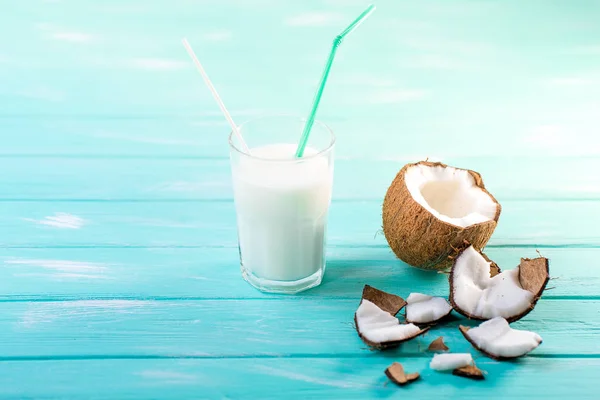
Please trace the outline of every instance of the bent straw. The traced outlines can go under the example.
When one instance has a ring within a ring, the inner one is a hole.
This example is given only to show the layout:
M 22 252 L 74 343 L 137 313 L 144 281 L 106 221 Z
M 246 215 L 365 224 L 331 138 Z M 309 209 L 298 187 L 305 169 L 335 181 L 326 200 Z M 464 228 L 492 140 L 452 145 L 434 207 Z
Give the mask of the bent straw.
M 191 47 L 186 38 L 182 38 L 182 42 L 195 65 L 202 76 L 205 82 L 219 106 L 224 115 L 238 139 L 244 152 L 250 154 L 249 148 L 245 142 L 238 128 L 217 92 L 201 64 L 195 54 Z
M 323 72 L 319 86 L 315 96 L 313 104 L 302 134 L 295 156 L 298 158 L 302 157 L 315 119 L 316 114 L 324 89 L 337 49 L 346 35 L 347 35 L 358 27 L 375 9 L 375 5 L 372 4 L 364 11 L 343 31 L 335 37 L 331 51 Z

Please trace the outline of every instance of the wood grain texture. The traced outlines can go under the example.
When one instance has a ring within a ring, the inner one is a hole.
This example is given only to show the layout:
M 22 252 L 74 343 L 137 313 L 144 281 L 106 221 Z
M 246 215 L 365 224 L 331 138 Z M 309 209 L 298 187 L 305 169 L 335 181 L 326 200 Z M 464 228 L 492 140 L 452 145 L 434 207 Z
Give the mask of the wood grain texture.
M 35 202 L 10 201 L 0 203 L 0 224 L 4 234 L 0 235 L 0 247 L 110 246 L 115 247 L 237 247 L 234 201 L 222 201 L 128 202 L 49 201 Z M 600 235 L 592 222 L 600 219 L 600 201 L 505 201 L 498 226 L 488 246 L 588 246 L 595 247 L 600 245 Z M 381 201 L 358 201 L 334 201 L 330 208 L 327 244 L 334 247 L 388 246 L 381 232 Z M 596 260 L 590 260 L 591 266 Z
M 0 338 L 4 346 L 2 358 L 66 357 L 99 357 L 104 355 L 129 357 L 144 356 L 180 357 L 283 356 L 303 354 L 348 354 L 368 356 L 372 351 L 358 338 L 353 322 L 353 317 L 359 302 L 361 288 L 357 288 L 357 299 L 347 300 L 320 298 L 282 298 L 246 300 L 158 301 L 131 300 L 89 300 L 54 302 L 16 302 L 0 303 Z M 512 326 L 520 329 L 533 330 L 540 334 L 545 342 L 531 354 L 552 356 L 580 354 L 600 356 L 596 332 L 600 327 L 600 301 L 582 300 L 549 300 L 540 302 L 528 316 Z M 399 350 L 390 351 L 397 356 L 423 354 L 429 343 L 439 336 L 444 336 L 447 345 L 455 352 L 475 351 L 458 330 L 458 324 L 475 326 L 480 323 L 455 316 L 449 322 L 432 329 L 423 336 L 404 344 Z M 408 293 L 398 293 L 407 298 Z
M 383 370 L 399 357 L 374 355 L 366 358 L 334 358 L 328 357 L 308 358 L 186 360 L 81 360 L 30 362 L 0 362 L 0 395 L 6 398 L 78 399 L 82 398 L 107 399 L 169 398 L 184 399 L 213 398 L 248 399 L 312 398 L 323 399 L 337 398 L 352 399 L 379 398 L 403 399 L 410 397 L 433 400 L 454 396 L 469 399 L 493 398 L 530 399 L 534 395 L 544 399 L 593 398 L 589 390 L 589 382 L 596 378 L 600 363 L 598 359 L 575 358 L 571 359 L 526 359 L 512 363 L 502 363 L 484 359 L 477 359 L 477 365 L 487 372 L 485 381 L 475 382 L 449 374 L 436 372 L 428 368 L 429 359 L 404 357 L 400 360 L 407 370 L 420 372 L 422 379 L 404 388 L 399 388 L 388 382 Z M 22 383 L 23 376 L 27 376 L 28 385 Z
M 7 172 L 0 177 L 0 200 L 63 200 L 74 199 L 97 200 L 178 200 L 232 199 L 232 193 L 228 149 L 224 149 L 223 157 L 215 158 L 122 158 L 81 156 L 75 157 L 0 157 L 0 169 Z M 499 201 L 522 200 L 536 201 L 561 200 L 600 200 L 600 176 L 594 172 L 600 169 L 600 157 L 582 157 L 546 158 L 539 156 L 515 159 L 511 156 L 498 156 L 490 157 L 465 156 L 444 158 L 444 162 L 453 166 L 473 169 L 481 173 L 487 188 Z M 383 157 L 379 159 L 345 158 L 338 155 L 335 165 L 335 175 L 333 198 L 339 200 L 381 200 L 390 184 L 404 164 L 425 159 L 432 155 L 423 154 L 418 158 L 404 157 Z
M 286 299 L 287 297 L 261 293 L 239 278 L 239 256 L 237 250 L 232 248 L 41 248 L 37 249 L 0 249 L 0 271 L 3 277 L 0 301 L 22 301 L 92 299 L 100 300 L 115 299 L 143 300 L 162 299 Z M 397 260 L 389 248 L 381 247 L 344 248 L 330 248 L 327 253 L 327 270 L 322 285 L 303 294 L 302 298 L 359 299 L 362 286 L 367 283 L 381 289 L 406 296 L 412 291 L 441 296 L 448 296 L 447 276 L 433 272 L 429 273 L 412 268 Z M 541 253 L 550 259 L 552 278 L 543 299 L 577 298 L 600 299 L 597 288 L 600 284 L 600 267 L 594 260 L 600 257 L 600 248 L 542 248 Z M 517 266 L 521 257 L 536 257 L 535 248 L 505 248 L 488 248 L 487 254 L 504 269 L 511 269 Z

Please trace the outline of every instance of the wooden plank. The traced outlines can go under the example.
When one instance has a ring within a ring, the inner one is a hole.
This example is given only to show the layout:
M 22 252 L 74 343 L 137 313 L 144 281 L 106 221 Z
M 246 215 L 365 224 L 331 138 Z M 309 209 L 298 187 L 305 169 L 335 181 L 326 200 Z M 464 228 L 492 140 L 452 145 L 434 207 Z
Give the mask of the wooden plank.
M 272 356 L 337 354 L 368 355 L 372 351 L 359 339 L 353 324 L 353 314 L 358 306 L 361 290 L 357 288 L 355 298 L 351 300 L 305 297 L 247 300 L 160 301 L 92 300 L 49 302 L 0 302 L 0 340 L 3 358 L 44 357 L 111 357 L 116 356 L 137 357 L 176 356 L 223 357 Z M 515 328 L 537 331 L 545 342 L 531 354 L 552 356 L 579 354 L 600 356 L 596 333 L 600 326 L 600 300 L 542 300 L 525 319 L 513 324 Z M 445 337 L 447 345 L 455 352 L 474 351 L 458 330 L 458 324 L 473 325 L 477 323 L 457 316 L 449 322 L 433 329 L 418 339 L 406 343 L 399 349 L 388 353 L 396 356 L 422 354 L 432 340 L 441 335 Z
M 0 247 L 110 246 L 115 247 L 147 246 L 154 247 L 237 247 L 234 203 L 230 201 L 136 202 L 74 202 L 3 202 L 0 211 Z M 490 242 L 490 246 L 600 246 L 600 236 L 591 221 L 600 220 L 600 208 L 597 201 L 558 201 L 554 202 L 504 201 L 499 225 Z M 386 240 L 381 233 L 381 203 L 377 201 L 341 201 L 332 203 L 329 220 L 328 240 L 329 246 L 387 246 Z
M 440 116 L 434 120 L 428 118 L 416 119 L 395 108 L 392 112 L 401 114 L 378 119 L 375 130 L 370 116 L 330 113 L 320 116 L 333 130 L 338 137 L 335 154 L 338 160 L 342 158 L 388 160 L 400 162 L 431 158 L 495 158 L 500 156 L 504 161 L 501 165 L 503 171 L 512 170 L 511 164 L 517 169 L 531 157 L 539 161 L 533 168 L 545 167 L 555 168 L 548 158 L 599 157 L 599 147 L 594 145 L 597 139 L 593 132 L 584 131 L 600 122 L 590 118 L 600 118 L 591 106 L 588 114 L 578 115 L 576 121 L 564 121 L 560 127 L 537 127 L 526 121 L 510 122 L 516 126 L 507 129 L 501 125 L 494 127 L 485 126 L 486 135 L 481 135 L 479 123 L 465 126 L 465 122 L 455 121 L 454 115 Z M 197 111 L 189 115 L 126 116 L 115 114 L 93 115 L 73 115 L 64 110 L 45 116 L 0 114 L 1 130 L 12 138 L 0 148 L 0 156 L 37 155 L 61 155 L 84 158 L 91 156 L 140 157 L 226 157 L 228 151 L 227 136 L 230 130 L 218 107 L 212 104 L 197 107 Z M 237 123 L 278 112 L 272 108 L 242 108 L 230 110 Z M 573 178 L 588 174 L 583 167 Z M 482 168 L 469 161 L 463 167 Z M 579 139 L 564 144 L 572 135 Z M 535 185 L 540 176 L 529 183 Z M 524 168 L 519 172 L 527 174 L 528 170 Z
M 79 248 L 45 249 L 0 249 L 0 274 L 2 278 L 2 291 L 0 301 L 95 299 L 99 300 L 116 299 L 218 299 L 279 298 L 255 290 L 242 279 L 239 269 L 238 250 L 233 248 L 115 248 L 111 249 Z M 359 248 L 330 248 L 327 253 L 327 269 L 322 285 L 301 295 L 310 298 L 357 298 L 364 283 L 405 296 L 412 292 L 420 292 L 440 296 L 448 296 L 448 283 L 445 275 L 424 272 L 410 267 L 399 261 L 388 248 Z M 600 256 L 600 248 L 588 249 L 551 248 L 542 250 L 542 254 L 550 259 L 552 281 L 543 298 L 590 298 L 599 299 L 600 273 L 597 260 Z M 512 248 L 489 248 L 486 253 L 504 269 L 513 269 L 522 257 L 537 257 L 534 249 Z
M 374 355 L 360 360 L 344 358 L 223 359 L 151 360 L 91 360 L 24 362 L 0 362 L 0 397 L 12 398 L 74 399 L 78 398 L 111 399 L 147 399 L 151 398 L 172 399 L 197 398 L 274 399 L 338 398 L 349 399 L 381 398 L 400 399 L 409 397 L 436 400 L 450 395 L 466 399 L 532 399 L 595 398 L 595 388 L 589 383 L 596 379 L 600 363 L 599 359 L 542 359 L 528 358 L 516 363 L 496 362 L 486 359 L 477 360 L 477 365 L 487 372 L 486 379 L 480 382 L 472 381 L 446 373 L 436 372 L 428 368 L 428 359 L 379 355 Z M 422 378 L 413 384 L 400 388 L 388 381 L 383 372 L 394 361 L 400 361 L 407 371 L 418 371 Z
M 90 158 L 83 156 L 62 158 L 53 156 L 47 157 L 0 158 L 0 169 L 6 172 L 0 177 L 0 200 L 22 199 L 35 200 L 79 199 L 144 200 L 185 199 L 232 199 L 231 176 L 227 150 L 223 145 L 218 159 L 128 158 Z M 600 158 L 555 158 L 531 157 L 514 159 L 511 155 L 494 157 L 449 157 L 443 161 L 454 166 L 473 169 L 481 173 L 488 188 L 500 201 L 519 199 L 540 200 L 557 199 L 600 199 L 600 176 L 593 172 L 600 169 Z M 420 160 L 402 156 L 394 159 L 376 160 L 341 158 L 335 163 L 334 198 L 341 200 L 354 199 L 382 201 L 388 187 L 404 164 Z
M 384 398 L 397 399 L 409 397 L 435 400 L 451 395 L 466 399 L 496 398 L 527 399 L 536 398 L 553 399 L 576 398 L 594 398 L 595 392 L 590 382 L 596 379 L 600 363 L 599 359 L 542 359 L 528 358 L 516 363 L 496 362 L 486 359 L 477 360 L 477 365 L 487 372 L 486 379 L 480 382 L 472 381 L 446 373 L 436 372 L 428 368 L 428 359 L 374 355 L 360 360 L 344 358 L 258 359 L 174 360 L 95 360 L 20 362 L 0 362 L 0 395 L 5 398 L 33 398 L 56 399 L 93 398 L 145 399 L 152 398 L 171 399 L 198 398 L 273 399 L 340 398 L 347 399 Z M 383 372 L 394 361 L 400 361 L 407 371 L 418 371 L 422 378 L 413 384 L 400 388 L 388 381 Z

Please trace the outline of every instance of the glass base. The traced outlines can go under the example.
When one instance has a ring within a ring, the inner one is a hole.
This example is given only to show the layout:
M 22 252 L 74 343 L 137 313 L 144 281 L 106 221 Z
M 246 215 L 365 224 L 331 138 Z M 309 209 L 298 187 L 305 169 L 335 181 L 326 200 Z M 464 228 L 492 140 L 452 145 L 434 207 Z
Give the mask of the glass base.
M 242 263 L 241 268 L 242 276 L 250 285 L 263 292 L 285 294 L 293 294 L 301 292 L 320 285 L 324 274 L 325 268 L 323 268 L 311 275 L 305 278 L 294 281 L 278 281 L 270 280 L 258 277 L 245 268 Z

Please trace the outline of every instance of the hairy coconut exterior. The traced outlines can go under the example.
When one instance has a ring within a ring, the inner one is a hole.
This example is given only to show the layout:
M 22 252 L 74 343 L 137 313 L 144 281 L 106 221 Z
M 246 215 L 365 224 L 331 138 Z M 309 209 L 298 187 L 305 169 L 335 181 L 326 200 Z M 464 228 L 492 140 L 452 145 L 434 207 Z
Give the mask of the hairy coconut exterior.
M 529 291 L 534 294 L 530 307 L 523 312 L 517 315 L 504 318 L 510 323 L 514 322 L 519 320 L 531 312 L 541 297 L 549 280 L 549 260 L 543 257 L 539 257 L 534 259 L 522 258 L 519 267 L 519 280 L 522 288 Z M 453 282 L 454 272 L 454 268 L 459 257 L 468 247 L 464 247 L 454 259 L 454 263 L 449 275 L 449 301 L 453 309 L 467 318 L 477 320 L 487 320 L 486 318 L 482 318 L 471 314 L 461 309 L 457 305 L 454 300 L 454 287 Z M 476 250 L 483 256 L 486 261 L 491 262 L 490 269 L 490 277 L 494 277 L 501 272 L 499 266 L 488 258 L 482 251 Z
M 466 241 L 472 244 L 476 249 L 481 249 L 486 245 L 495 229 L 501 212 L 501 206 L 491 194 L 486 190 L 481 177 L 477 172 L 466 170 L 472 177 L 476 185 L 493 199 L 497 206 L 496 216 L 492 220 L 462 228 L 440 220 L 435 217 L 412 197 L 405 182 L 405 174 L 409 168 L 420 165 L 431 167 L 449 167 L 443 163 L 422 161 L 418 163 L 408 164 L 401 169 L 388 189 L 383 204 L 383 231 L 388 243 L 398 258 L 410 265 L 424 270 L 449 270 L 452 266 L 452 261 L 449 257 Z

